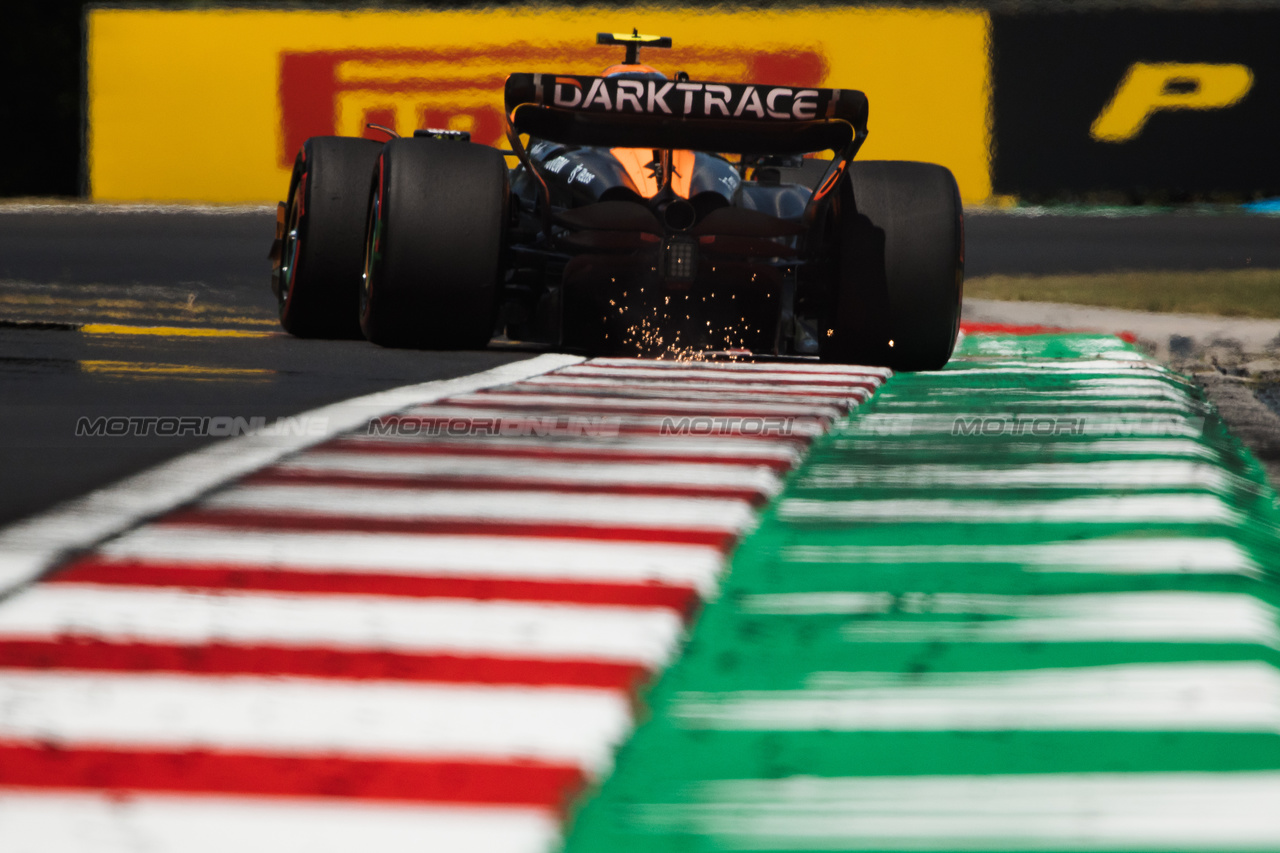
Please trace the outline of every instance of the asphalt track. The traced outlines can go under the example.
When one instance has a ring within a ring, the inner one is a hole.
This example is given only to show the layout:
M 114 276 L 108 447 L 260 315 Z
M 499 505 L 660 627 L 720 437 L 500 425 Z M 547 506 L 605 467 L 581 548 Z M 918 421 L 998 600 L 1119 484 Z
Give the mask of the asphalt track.
M 277 333 L 265 255 L 273 223 L 272 211 L 154 211 L 0 206 L 0 502 L 0 524 L 22 518 L 185 452 L 213 439 L 191 436 L 76 437 L 77 421 L 102 417 L 230 417 L 275 419 L 347 398 L 410 383 L 460 376 L 530 356 L 528 352 L 505 350 L 440 354 L 380 349 L 359 341 L 302 341 Z M 1280 266 L 1280 217 L 1208 213 L 1149 214 L 1140 216 L 980 214 L 967 218 L 968 274 L 1089 272 L 1118 269 L 1204 269 Z M 138 327 L 179 328 L 183 332 L 138 334 Z M 210 328 L 223 331 L 217 335 L 194 334 Z

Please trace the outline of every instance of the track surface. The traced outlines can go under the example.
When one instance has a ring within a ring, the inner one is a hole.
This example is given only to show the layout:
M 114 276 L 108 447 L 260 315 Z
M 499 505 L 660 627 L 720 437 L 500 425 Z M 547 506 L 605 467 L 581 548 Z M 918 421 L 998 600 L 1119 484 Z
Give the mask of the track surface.
M 1239 214 L 1162 213 L 1128 216 L 1054 215 L 1036 216 L 980 213 L 966 217 L 966 275 L 1088 273 L 1116 270 L 1209 270 L 1251 267 L 1280 268 L 1280 217 Z
M 269 213 L 234 214 L 86 213 L 0 213 L 0 322 L 0 456 L 5 488 L 0 491 L 0 523 L 16 520 L 207 443 L 208 438 L 140 436 L 89 438 L 74 436 L 78 419 L 116 416 L 233 417 L 274 419 L 347 398 L 406 384 L 465 375 L 530 355 L 499 351 L 432 354 L 382 349 L 357 341 L 305 341 L 278 334 L 265 257 L 274 217 Z M 123 326 L 210 328 L 256 333 L 257 337 L 208 337 L 67 331 L 68 327 L 89 322 Z M 47 324 L 42 328 L 14 326 L 23 323 Z
M 273 299 L 268 289 L 266 252 L 273 222 L 272 212 L 200 213 L 58 211 L 0 207 L 0 412 L 0 462 L 5 488 L 0 491 L 0 523 L 16 520 L 210 441 L 194 437 L 76 438 L 77 419 L 116 415 L 135 416 L 280 417 L 353 396 L 409 383 L 467 374 L 529 355 L 510 351 L 433 354 L 379 349 L 361 342 L 300 341 L 276 333 Z M 1280 265 L 1280 218 L 1236 215 L 1159 215 L 1128 217 L 1052 216 L 1035 217 L 982 214 L 968 217 L 969 274 L 1083 272 L 1111 269 L 1200 269 Z M 207 337 L 122 334 L 117 330 L 96 334 L 69 330 L 82 323 L 226 329 L 269 334 L 256 337 Z

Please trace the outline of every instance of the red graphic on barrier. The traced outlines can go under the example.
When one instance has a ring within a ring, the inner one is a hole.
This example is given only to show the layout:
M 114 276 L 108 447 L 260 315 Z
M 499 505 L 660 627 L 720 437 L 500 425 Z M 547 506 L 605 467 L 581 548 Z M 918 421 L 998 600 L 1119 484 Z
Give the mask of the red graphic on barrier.
M 366 124 L 382 124 L 408 136 L 416 128 L 435 127 L 469 131 L 476 142 L 498 145 L 502 137 L 502 90 L 508 73 L 519 71 L 596 74 L 616 57 L 604 48 L 576 43 L 536 46 L 521 44 L 489 49 L 451 48 L 412 51 L 365 49 L 280 53 L 278 94 L 281 120 L 279 166 L 289 168 L 299 147 L 311 136 L 335 134 L 383 139 L 384 134 L 366 130 Z M 688 71 L 692 79 L 820 87 L 828 74 L 828 63 L 819 48 L 803 49 L 790 46 L 747 49 L 715 49 L 693 46 L 658 52 L 649 59 L 664 69 Z

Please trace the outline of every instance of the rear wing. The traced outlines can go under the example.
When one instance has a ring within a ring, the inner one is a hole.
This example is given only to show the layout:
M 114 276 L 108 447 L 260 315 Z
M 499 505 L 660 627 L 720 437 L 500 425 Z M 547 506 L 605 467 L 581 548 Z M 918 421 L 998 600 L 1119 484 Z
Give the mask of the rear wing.
M 685 149 L 744 154 L 799 154 L 830 149 L 840 152 L 866 136 L 868 102 L 862 91 L 849 90 L 630 78 L 517 73 L 508 77 L 505 90 L 506 118 L 514 132 L 564 144 L 665 149 Z

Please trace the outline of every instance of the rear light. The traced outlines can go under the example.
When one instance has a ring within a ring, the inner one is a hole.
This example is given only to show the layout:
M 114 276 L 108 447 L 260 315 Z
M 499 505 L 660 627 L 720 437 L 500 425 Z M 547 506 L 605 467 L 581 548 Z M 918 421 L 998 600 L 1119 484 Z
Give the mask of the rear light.
M 697 245 L 696 238 L 683 235 L 674 235 L 667 238 L 663 243 L 661 267 L 664 278 L 674 281 L 691 281 L 696 277 L 697 267 Z

